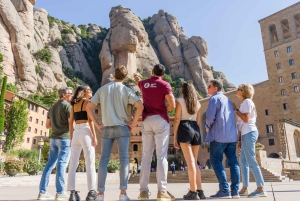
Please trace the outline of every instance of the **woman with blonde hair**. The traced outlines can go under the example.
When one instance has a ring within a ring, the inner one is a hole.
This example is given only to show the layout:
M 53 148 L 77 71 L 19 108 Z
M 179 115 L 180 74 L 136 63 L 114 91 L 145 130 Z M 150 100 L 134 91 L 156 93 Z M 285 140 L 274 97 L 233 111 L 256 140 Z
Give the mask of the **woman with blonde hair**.
M 256 125 L 256 119 L 257 115 L 256 111 L 255 106 L 252 100 L 254 93 L 254 89 L 252 85 L 248 84 L 240 84 L 237 90 L 237 96 L 242 102 L 238 109 L 234 102 L 233 105 L 234 109 L 238 117 L 237 120 L 237 127 L 239 135 L 239 139 L 238 148 L 240 151 L 240 167 L 242 175 L 243 187 L 239 193 L 240 196 L 257 197 L 265 197 L 268 195 L 264 189 L 264 180 L 259 166 L 256 160 L 255 156 L 255 144 L 257 140 L 259 134 Z M 255 179 L 257 185 L 257 189 L 253 192 L 249 194 L 247 189 L 249 185 L 249 166 Z
M 201 186 L 201 176 L 200 171 L 197 165 L 198 152 L 201 144 L 201 139 L 199 127 L 200 123 L 200 104 L 198 100 L 198 96 L 196 91 L 192 83 L 186 82 L 182 84 L 181 90 L 183 97 L 176 100 L 176 108 L 174 126 L 174 148 L 181 148 L 188 167 L 188 174 L 190 186 L 190 191 L 185 195 L 183 197 L 184 200 L 193 200 L 206 199 Z
M 75 176 L 81 151 L 83 149 L 86 168 L 87 182 L 88 189 L 89 191 L 85 201 L 94 201 L 98 194 L 96 190 L 96 186 L 95 155 L 95 148 L 97 145 L 97 140 L 95 132 L 93 123 L 87 114 L 86 110 L 86 106 L 92 96 L 92 91 L 88 85 L 84 85 L 78 87 L 71 101 L 72 109 L 70 113 L 69 123 L 69 127 L 71 143 L 71 155 L 69 168 L 68 175 L 68 191 L 71 191 L 69 201 L 80 201 L 80 198 L 75 188 Z M 73 126 L 74 120 L 76 124 L 74 129 Z

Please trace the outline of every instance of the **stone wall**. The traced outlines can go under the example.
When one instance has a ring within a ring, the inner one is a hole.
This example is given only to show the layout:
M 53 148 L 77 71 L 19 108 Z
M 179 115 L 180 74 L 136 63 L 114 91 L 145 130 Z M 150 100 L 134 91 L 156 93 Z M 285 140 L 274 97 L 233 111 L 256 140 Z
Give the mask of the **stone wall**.
M 282 159 L 268 158 L 267 157 L 267 152 L 264 150 L 256 150 L 256 158 L 259 165 L 264 168 L 267 169 L 277 175 L 282 175 Z

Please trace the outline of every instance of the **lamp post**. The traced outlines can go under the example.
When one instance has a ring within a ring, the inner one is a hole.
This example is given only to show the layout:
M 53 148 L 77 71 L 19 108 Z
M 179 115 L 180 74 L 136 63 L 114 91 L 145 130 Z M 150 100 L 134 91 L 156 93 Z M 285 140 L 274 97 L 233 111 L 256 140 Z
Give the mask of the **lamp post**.
M 2 149 L 2 145 L 5 143 L 6 139 L 6 135 L 2 132 L 0 135 L 0 155 L 1 157 Z
M 41 152 L 41 151 L 44 146 L 44 142 L 42 138 L 40 138 L 40 140 L 38 142 L 38 149 L 39 151 L 38 160 L 40 164 Z

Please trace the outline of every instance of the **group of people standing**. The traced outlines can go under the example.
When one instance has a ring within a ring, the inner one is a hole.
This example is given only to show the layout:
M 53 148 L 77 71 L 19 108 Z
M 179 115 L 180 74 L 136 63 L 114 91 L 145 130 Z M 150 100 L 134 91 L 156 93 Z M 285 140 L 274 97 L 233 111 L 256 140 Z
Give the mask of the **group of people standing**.
M 60 100 L 51 107 L 47 116 L 46 127 L 53 130 L 50 139 L 50 150 L 49 157 L 41 178 L 38 200 L 50 200 L 55 198 L 46 191 L 51 171 L 57 162 L 56 175 L 56 193 L 55 200 L 79 201 L 80 197 L 75 185 L 75 174 L 81 150 L 83 149 L 86 167 L 88 194 L 85 201 L 103 201 L 107 174 L 107 167 L 110 157 L 113 144 L 116 140 L 118 147 L 120 166 L 120 188 L 119 201 L 125 201 L 130 200 L 126 192 L 129 172 L 129 157 L 128 153 L 130 141 L 130 130 L 135 127 L 141 114 L 143 119 L 142 134 L 143 151 L 140 172 L 140 191 L 139 200 L 149 200 L 150 193 L 148 188 L 152 158 L 155 148 L 157 157 L 157 165 L 156 172 L 158 193 L 157 200 L 162 201 L 172 201 L 176 199 L 167 189 L 167 176 L 168 168 L 167 153 L 169 145 L 170 126 L 167 112 L 176 108 L 174 126 L 174 148 L 181 148 L 188 167 L 188 172 L 190 188 L 187 194 L 183 196 L 183 200 L 193 200 L 206 199 L 201 184 L 201 174 L 197 164 L 198 152 L 201 144 L 200 125 L 200 105 L 197 92 L 192 83 L 187 82 L 183 84 L 181 89 L 182 97 L 175 101 L 170 84 L 164 81 L 165 67 L 159 63 L 153 67 L 151 78 L 144 80 L 139 73 L 135 73 L 133 76 L 142 93 L 143 103 L 133 90 L 121 84 L 129 74 L 125 66 L 121 66 L 115 69 L 113 81 L 103 86 L 92 97 L 92 91 L 89 86 L 79 86 L 73 96 L 72 88 L 66 87 L 59 90 Z M 210 151 L 210 160 L 219 182 L 219 192 L 210 198 L 239 198 L 239 195 L 248 195 L 249 173 L 249 166 L 252 171 L 257 182 L 258 189 L 248 196 L 266 196 L 262 175 L 255 159 L 254 145 L 258 135 L 255 125 L 256 114 L 254 105 L 251 99 L 254 93 L 252 85 L 241 85 L 236 93 L 243 102 L 239 109 L 221 92 L 222 85 L 218 80 L 213 80 L 208 87 L 208 91 L 211 96 L 206 114 L 206 125 L 207 136 L 206 141 L 211 142 Z M 98 184 L 96 188 L 95 149 L 98 143 L 94 127 L 101 131 L 101 154 L 98 172 Z M 223 153 L 225 153 L 230 167 L 232 184 L 230 193 L 224 169 L 222 165 Z M 241 151 L 240 162 L 243 179 L 243 188 L 238 193 L 240 173 L 236 155 L 236 147 L 238 139 L 242 141 L 237 144 Z M 64 189 L 64 175 L 70 158 L 67 189 L 71 193 L 67 194 Z M 132 120 L 127 115 L 127 104 L 132 104 L 136 108 Z M 99 122 L 93 110 L 99 103 L 101 110 L 102 122 Z M 237 126 L 242 136 L 237 135 L 236 126 L 234 120 L 234 110 L 237 110 L 238 119 Z

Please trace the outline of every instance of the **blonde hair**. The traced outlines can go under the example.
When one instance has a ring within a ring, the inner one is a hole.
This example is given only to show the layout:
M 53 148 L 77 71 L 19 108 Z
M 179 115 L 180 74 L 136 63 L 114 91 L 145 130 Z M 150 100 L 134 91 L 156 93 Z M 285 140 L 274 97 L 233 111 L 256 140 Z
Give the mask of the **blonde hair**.
M 242 94 L 243 98 L 248 99 L 246 98 L 252 99 L 254 95 L 254 89 L 252 85 L 248 84 L 240 84 L 238 87 L 238 89 L 242 90 Z

